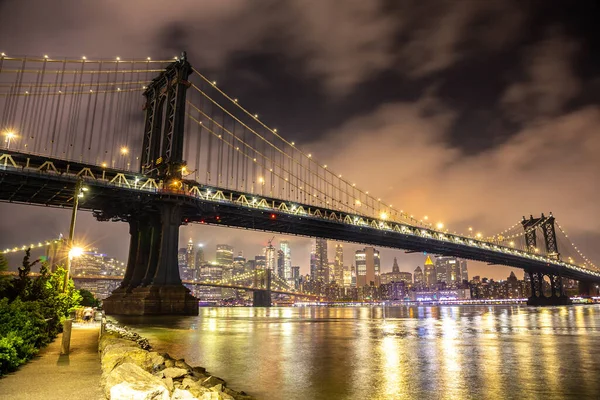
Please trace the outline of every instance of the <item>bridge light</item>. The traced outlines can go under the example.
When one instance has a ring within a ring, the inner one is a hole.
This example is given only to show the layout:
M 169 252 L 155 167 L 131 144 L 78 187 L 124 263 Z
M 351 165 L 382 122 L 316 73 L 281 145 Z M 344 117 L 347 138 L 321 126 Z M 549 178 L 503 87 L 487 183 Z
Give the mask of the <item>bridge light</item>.
M 276 214 L 272 214 L 270 215 L 271 219 L 276 219 Z
M 442 229 L 444 228 L 444 224 L 442 222 L 438 222 L 436 226 L 438 229 Z
M 477 238 L 481 238 L 482 236 L 482 234 L 478 232 L 476 235 Z
M 291 142 L 291 145 L 294 146 L 295 146 L 295 142 Z
M 388 218 L 388 214 L 385 212 L 381 212 L 380 215 L 380 219 L 385 220 Z
M 50 57 L 48 55 L 44 55 L 44 58 L 47 59 Z
M 108 167 L 107 166 L 107 163 L 105 162 L 104 162 L 100 165 L 104 168 Z
M 116 60 L 119 61 L 120 61 L 120 57 L 116 57 Z
M 124 146 L 120 148 L 120 153 L 123 155 L 125 155 L 129 153 L 129 149 L 126 147 Z
M 264 184 L 265 182 L 264 178 L 263 177 L 259 177 L 258 180 L 259 183 Z
M 512 241 L 509 243 L 511 247 L 514 247 L 515 243 Z
M 147 57 L 147 60 L 150 61 L 151 59 L 151 57 Z

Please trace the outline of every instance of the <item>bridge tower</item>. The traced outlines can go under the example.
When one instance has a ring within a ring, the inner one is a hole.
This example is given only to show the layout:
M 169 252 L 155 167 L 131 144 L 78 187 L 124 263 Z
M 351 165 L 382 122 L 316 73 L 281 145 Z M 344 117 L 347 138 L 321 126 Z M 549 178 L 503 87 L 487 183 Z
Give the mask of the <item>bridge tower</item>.
M 98 219 L 123 220 L 129 222 L 131 239 L 127 267 L 123 282 L 103 303 L 107 314 L 132 314 L 136 315 L 169 314 L 198 315 L 198 302 L 182 284 L 179 274 L 177 255 L 179 240 L 179 228 L 182 224 L 184 201 L 179 195 L 185 162 L 183 158 L 183 148 L 186 93 L 189 86 L 188 78 L 192 71 L 184 51 L 179 59 L 173 62 L 151 82 L 144 92 L 146 98 L 143 146 L 140 162 L 140 172 L 158 181 L 162 195 L 153 200 L 126 210 L 122 210 L 109 206 L 95 214 Z
M 271 307 L 271 270 L 267 268 L 264 271 L 262 289 L 254 290 L 253 295 L 253 307 Z
M 562 275 L 549 273 L 548 271 L 527 269 L 526 271 L 529 275 L 531 288 L 531 295 L 528 300 L 528 305 L 560 305 L 571 304 L 569 297 L 565 294 Z M 536 230 L 538 227 L 543 231 L 545 249 L 548 257 L 554 258 L 558 260 L 560 256 L 557 243 L 555 229 L 555 219 L 551 213 L 547 218 L 542 212 L 540 219 L 532 216 L 527 220 L 524 216 L 521 223 L 525 231 L 525 239 L 527 251 L 534 253 L 538 251 L 537 244 Z M 547 297 L 544 293 L 544 288 L 548 283 L 544 281 L 544 277 L 548 277 L 551 294 Z

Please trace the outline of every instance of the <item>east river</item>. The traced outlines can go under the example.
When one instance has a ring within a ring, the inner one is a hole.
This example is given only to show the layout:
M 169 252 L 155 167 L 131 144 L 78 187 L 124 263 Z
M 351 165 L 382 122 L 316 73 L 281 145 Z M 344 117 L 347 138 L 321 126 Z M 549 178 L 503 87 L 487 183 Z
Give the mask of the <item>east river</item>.
M 185 359 L 190 364 L 204 366 L 213 374 L 226 380 L 231 388 L 245 391 L 260 399 L 600 399 L 600 306 L 577 306 L 538 308 L 522 306 L 426 306 L 386 307 L 385 317 L 381 307 L 341 308 L 201 308 L 198 317 L 120 317 L 119 321 L 131 327 L 149 339 L 155 350 Z

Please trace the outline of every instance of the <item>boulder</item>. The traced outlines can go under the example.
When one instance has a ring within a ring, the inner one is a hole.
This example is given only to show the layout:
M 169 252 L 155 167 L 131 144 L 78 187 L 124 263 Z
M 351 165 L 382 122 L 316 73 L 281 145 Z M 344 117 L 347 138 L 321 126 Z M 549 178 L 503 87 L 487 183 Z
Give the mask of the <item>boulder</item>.
M 230 396 L 235 400 L 253 400 L 253 397 L 249 396 L 243 392 L 238 392 L 224 387 L 223 392 L 226 394 Z
M 187 377 L 183 379 L 182 384 L 182 388 L 185 389 L 189 390 L 194 396 L 199 397 L 200 397 L 205 393 L 209 391 L 210 390 L 202 386 L 200 382 L 194 380 L 188 377 Z
M 171 397 L 171 400 L 196 400 L 199 399 L 187 390 L 181 389 L 175 389 Z
M 101 365 L 103 373 L 107 373 L 113 370 L 117 366 L 124 363 L 132 363 L 137 365 L 145 371 L 150 372 L 153 370 L 153 365 L 152 358 L 148 352 L 139 348 L 123 347 L 114 347 L 105 351 L 101 360 Z
M 186 363 L 184 359 L 180 359 L 182 360 L 175 360 L 175 367 L 185 369 L 191 372 L 192 371 L 192 367 Z
M 167 378 L 168 377 L 175 379 L 185 376 L 188 372 L 186 369 L 173 367 L 169 367 L 161 371 L 163 377 Z
M 108 373 L 104 389 L 106 398 L 116 400 L 120 399 L 141 400 L 170 400 L 169 390 L 161 379 L 157 378 L 133 363 L 125 363 L 118 366 Z
M 213 387 L 221 383 L 224 387 L 226 383 L 224 380 L 214 376 L 210 376 L 203 381 L 202 382 L 202 386 L 209 388 Z
M 170 368 L 175 367 L 175 360 L 169 358 L 165 358 L 165 359 L 164 363 L 167 368 Z
M 218 392 L 222 392 L 223 390 L 223 385 L 221 384 L 217 384 L 219 385 L 216 385 L 210 388 L 211 391 Z
M 168 378 L 163 379 L 163 381 L 171 393 L 174 389 L 174 383 L 172 378 L 168 377 Z

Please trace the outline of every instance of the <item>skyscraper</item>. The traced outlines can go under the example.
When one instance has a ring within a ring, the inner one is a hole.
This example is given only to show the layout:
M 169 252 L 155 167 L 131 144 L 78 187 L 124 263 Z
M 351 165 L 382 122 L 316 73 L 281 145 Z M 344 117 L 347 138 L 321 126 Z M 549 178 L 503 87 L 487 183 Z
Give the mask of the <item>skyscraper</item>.
M 426 287 L 430 288 L 434 287 L 437 281 L 436 270 L 435 266 L 430 257 L 428 255 L 424 264 L 424 283 Z
M 195 262 L 194 245 L 192 239 L 190 238 L 187 245 L 186 258 L 186 262 L 188 270 L 193 271 L 195 268 Z
M 414 271 L 414 276 L 413 274 L 414 280 L 414 286 L 418 288 L 422 288 L 424 279 L 423 272 L 420 266 L 417 266 L 415 270 Z
M 462 281 L 468 281 L 468 275 L 467 264 L 467 260 L 459 259 L 460 265 L 461 277 Z
M 291 260 L 291 251 L 288 240 L 284 240 L 280 242 L 280 249 L 283 253 L 283 273 L 282 278 L 288 281 L 293 280 L 292 272 L 291 267 L 292 269 Z
M 394 257 L 394 260 L 392 270 L 393 273 L 398 273 L 400 272 L 396 257 Z
M 217 265 L 224 266 L 233 266 L 233 247 L 228 245 L 222 244 L 218 244 L 216 254 L 216 261 Z
M 196 251 L 195 260 L 196 268 L 199 269 L 205 262 L 205 260 L 203 246 L 202 244 L 199 244 Z
M 443 282 L 449 287 L 453 288 L 458 286 L 462 281 L 462 273 L 461 269 L 460 260 L 455 257 L 440 256 L 436 260 L 436 273 L 438 282 Z
M 310 259 L 310 274 L 311 280 L 316 281 L 317 279 L 317 273 L 318 269 L 317 265 L 316 246 L 313 244 L 311 248 Z
M 361 287 L 373 284 L 376 288 L 380 285 L 380 257 L 379 252 L 372 247 L 366 247 L 362 250 L 357 250 L 355 253 L 356 271 L 357 269 L 356 277 L 357 275 L 356 282 L 357 287 Z
M 272 270 L 270 271 L 275 274 L 277 273 L 277 253 L 275 248 L 272 244 L 270 240 L 267 246 L 265 247 L 263 251 L 265 256 L 266 264 L 266 269 Z
M 234 275 L 243 273 L 245 269 L 246 261 L 247 260 L 243 257 L 243 253 L 240 251 L 237 256 L 234 257 L 233 262 L 233 273 Z
M 285 271 L 284 260 L 284 254 L 283 250 L 279 249 L 281 250 L 277 250 L 277 259 L 276 263 L 277 265 L 276 272 L 278 276 L 284 279 L 285 279 L 285 274 L 284 269 Z
M 316 280 L 323 283 L 329 283 L 329 270 L 327 252 L 327 239 L 316 238 L 315 243 L 315 253 L 316 275 Z
M 343 246 L 340 244 L 336 244 L 335 252 L 334 269 L 334 280 L 341 286 L 343 285 L 344 279 L 343 256 Z

